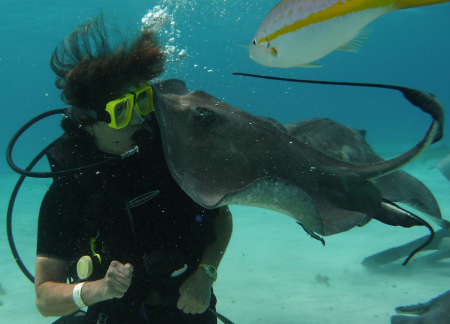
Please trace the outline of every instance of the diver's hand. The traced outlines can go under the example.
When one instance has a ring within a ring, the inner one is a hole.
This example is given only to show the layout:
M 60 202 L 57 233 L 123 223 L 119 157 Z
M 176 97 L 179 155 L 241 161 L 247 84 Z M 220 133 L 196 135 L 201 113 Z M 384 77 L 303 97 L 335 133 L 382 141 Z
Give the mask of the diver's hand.
M 211 293 L 211 288 L 213 283 L 213 279 L 207 276 L 204 269 L 199 268 L 189 277 L 182 284 L 179 289 L 180 297 L 177 303 L 177 307 L 185 313 L 198 314 L 204 313 L 207 309 L 210 303 Z
M 99 295 L 102 300 L 106 300 L 114 298 L 122 298 L 128 289 L 131 284 L 132 277 L 132 273 L 134 268 L 131 264 L 127 263 L 125 265 L 117 261 L 112 261 L 106 274 L 104 278 L 100 280 Z
M 130 286 L 132 278 L 132 274 L 134 267 L 128 263 L 125 265 L 117 261 L 112 261 L 104 278 L 96 281 L 87 281 L 82 288 L 81 293 L 81 297 L 84 303 L 89 306 L 99 302 L 115 298 L 122 298 Z

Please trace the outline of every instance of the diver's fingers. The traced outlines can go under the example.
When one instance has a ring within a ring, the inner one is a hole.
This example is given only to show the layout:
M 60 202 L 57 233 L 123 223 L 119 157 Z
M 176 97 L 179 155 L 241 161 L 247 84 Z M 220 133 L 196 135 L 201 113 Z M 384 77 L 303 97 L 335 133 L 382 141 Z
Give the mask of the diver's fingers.
M 130 286 L 132 277 L 133 266 L 130 264 L 124 265 L 121 263 L 117 261 L 112 261 L 108 270 L 107 274 L 109 273 L 112 277 L 113 278 L 118 282 L 126 286 L 127 290 L 129 286 Z
M 120 264 L 121 267 L 117 269 L 126 276 L 131 278 L 132 277 L 132 273 L 134 269 L 133 265 L 132 265 L 129 263 L 128 263 L 124 265 Z
M 131 264 L 124 265 L 117 261 L 112 261 L 108 270 L 103 280 L 104 286 L 103 292 L 106 298 L 110 299 L 115 297 L 120 299 L 128 289 L 131 284 L 133 267 Z

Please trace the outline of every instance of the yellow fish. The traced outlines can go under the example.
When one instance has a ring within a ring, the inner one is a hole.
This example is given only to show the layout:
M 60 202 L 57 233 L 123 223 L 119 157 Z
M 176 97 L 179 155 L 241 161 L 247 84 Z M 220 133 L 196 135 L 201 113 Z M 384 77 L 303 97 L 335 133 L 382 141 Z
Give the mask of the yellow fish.
M 249 48 L 250 58 L 256 62 L 265 66 L 285 68 L 296 67 L 317 67 L 318 65 L 310 64 L 337 49 L 355 52 L 361 47 L 365 39 L 362 29 L 373 20 L 385 13 L 397 10 L 449 2 L 450 0 L 283 0 L 274 7 L 263 20 L 257 31 Z

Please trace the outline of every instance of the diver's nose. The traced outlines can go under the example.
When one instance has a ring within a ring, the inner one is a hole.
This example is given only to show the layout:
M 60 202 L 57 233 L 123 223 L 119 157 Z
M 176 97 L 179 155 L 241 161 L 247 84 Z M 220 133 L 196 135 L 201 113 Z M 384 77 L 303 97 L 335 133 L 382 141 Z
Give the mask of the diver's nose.
M 134 106 L 132 112 L 132 113 L 129 124 L 130 125 L 142 124 L 144 120 L 142 116 L 139 112 Z

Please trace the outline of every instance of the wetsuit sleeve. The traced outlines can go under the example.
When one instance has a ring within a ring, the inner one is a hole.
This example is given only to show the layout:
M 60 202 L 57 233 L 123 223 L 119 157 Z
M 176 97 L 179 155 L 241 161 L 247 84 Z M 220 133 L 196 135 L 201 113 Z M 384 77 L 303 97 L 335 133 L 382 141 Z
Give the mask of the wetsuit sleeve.
M 53 183 L 47 192 L 42 202 L 39 215 L 38 228 L 37 251 L 37 256 L 41 256 L 58 258 L 70 261 L 74 252 L 77 248 L 77 235 L 80 231 L 76 230 L 83 226 L 81 217 L 83 213 L 80 200 L 71 183 L 60 180 Z

